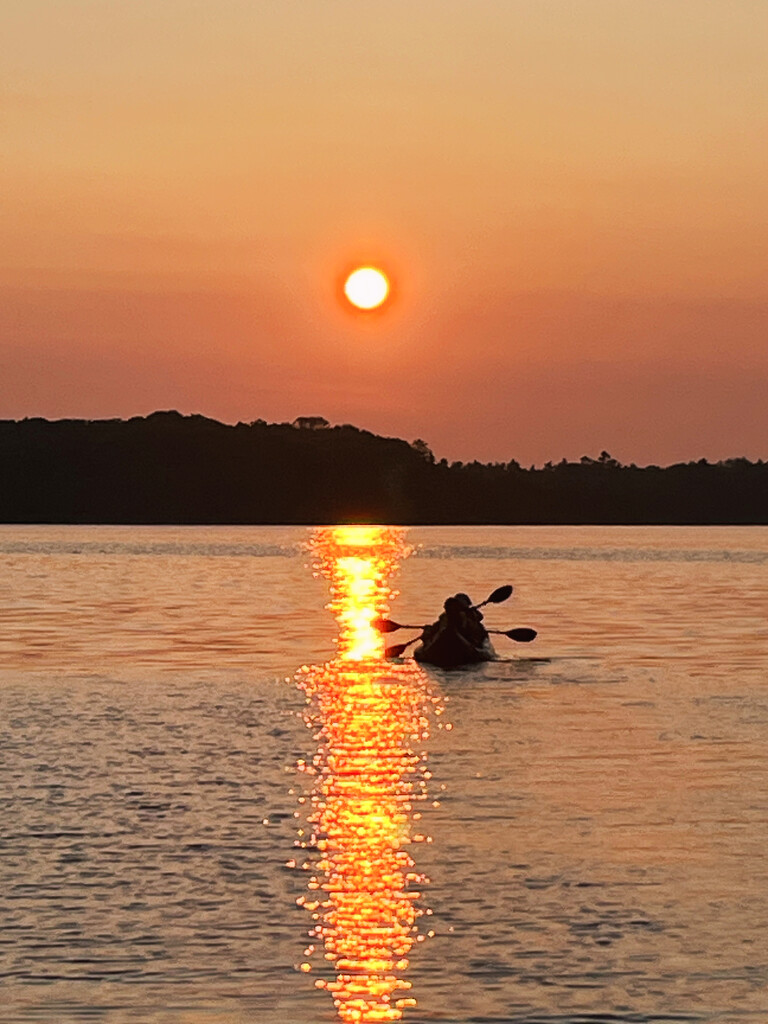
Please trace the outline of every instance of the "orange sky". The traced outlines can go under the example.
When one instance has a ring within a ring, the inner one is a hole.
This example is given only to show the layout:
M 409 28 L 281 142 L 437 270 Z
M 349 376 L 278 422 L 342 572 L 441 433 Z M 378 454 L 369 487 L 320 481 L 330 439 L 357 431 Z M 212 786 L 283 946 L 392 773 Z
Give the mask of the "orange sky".
M 123 417 L 171 407 L 231 421 L 318 415 L 400 437 L 427 439 L 438 456 L 538 462 L 609 451 L 620 460 L 644 463 L 743 455 L 768 459 L 768 4 L 759 0 L 162 0 L 5 0 L 0 13 L 3 56 L 0 71 L 0 417 Z M 394 275 L 394 302 L 382 316 L 354 317 L 337 302 L 338 274 L 356 260 L 383 263 Z

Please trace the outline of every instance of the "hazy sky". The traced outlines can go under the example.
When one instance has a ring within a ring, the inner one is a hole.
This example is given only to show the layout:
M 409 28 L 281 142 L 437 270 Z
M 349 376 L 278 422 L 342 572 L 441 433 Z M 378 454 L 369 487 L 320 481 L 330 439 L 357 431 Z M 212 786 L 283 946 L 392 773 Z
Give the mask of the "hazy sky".
M 0 12 L 0 418 L 129 416 L 172 407 L 232 422 L 314 415 L 432 444 L 437 456 L 537 462 L 609 451 L 623 461 L 658 462 L 743 455 L 768 459 L 768 7 L 766 0 L 118 0 L 4 0 Z M 339 276 L 357 260 L 381 263 L 393 277 L 393 304 L 378 316 L 356 317 L 338 301 Z

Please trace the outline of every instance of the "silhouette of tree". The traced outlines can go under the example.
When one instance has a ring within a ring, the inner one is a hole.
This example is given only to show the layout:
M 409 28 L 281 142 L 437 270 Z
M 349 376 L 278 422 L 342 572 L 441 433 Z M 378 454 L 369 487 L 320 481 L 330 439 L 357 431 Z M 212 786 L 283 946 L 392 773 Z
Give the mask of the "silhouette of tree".
M 302 416 L 295 419 L 292 425 L 297 428 L 302 429 L 327 429 L 330 425 L 329 421 L 323 417 L 319 416 Z
M 734 458 L 711 464 L 704 460 L 666 467 L 622 465 L 608 453 L 526 469 L 515 460 L 493 464 L 437 461 L 426 442 L 380 437 L 351 425 L 332 426 L 322 417 L 300 417 L 292 423 L 270 424 L 261 419 L 229 426 L 200 415 L 186 416 L 170 409 L 127 420 L 0 421 L 0 522 L 112 523 L 324 523 L 354 521 L 405 523 L 701 523 L 768 523 L 768 462 Z

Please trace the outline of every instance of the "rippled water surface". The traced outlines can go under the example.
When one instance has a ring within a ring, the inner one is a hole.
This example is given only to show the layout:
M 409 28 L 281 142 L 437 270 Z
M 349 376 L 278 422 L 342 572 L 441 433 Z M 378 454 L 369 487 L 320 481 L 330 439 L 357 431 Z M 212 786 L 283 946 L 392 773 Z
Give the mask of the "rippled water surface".
M 768 1021 L 768 532 L 766 528 L 423 528 L 366 534 L 279 528 L 0 527 L 0 1022 L 223 1024 L 396 1020 L 450 1024 L 633 1024 Z M 388 612 L 401 622 L 428 622 L 449 593 L 465 589 L 478 601 L 506 581 L 516 585 L 511 601 L 485 610 L 491 627 L 534 626 L 540 635 L 529 647 L 498 638 L 499 661 L 452 674 L 381 660 L 369 630 L 370 615 Z

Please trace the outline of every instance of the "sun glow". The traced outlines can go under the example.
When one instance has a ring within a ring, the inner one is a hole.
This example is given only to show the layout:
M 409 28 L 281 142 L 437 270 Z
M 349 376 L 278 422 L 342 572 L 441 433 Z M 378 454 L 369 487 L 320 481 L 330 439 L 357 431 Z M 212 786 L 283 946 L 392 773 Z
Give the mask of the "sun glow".
M 355 270 L 348 276 L 344 285 L 344 294 L 352 305 L 362 310 L 370 310 L 375 309 L 382 305 L 389 295 L 390 285 L 388 278 L 380 269 L 370 266 L 364 266 Z
M 315 971 L 315 986 L 331 995 L 339 1021 L 349 1024 L 400 1021 L 407 1009 L 417 1004 L 406 976 L 413 945 L 425 937 L 418 920 L 430 911 L 423 906 L 422 889 L 429 880 L 417 869 L 409 847 L 430 839 L 415 827 L 421 817 L 417 805 L 427 799 L 428 773 L 424 754 L 414 750 L 414 742 L 427 740 L 431 714 L 441 715 L 440 697 L 430 692 L 427 678 L 415 662 L 392 663 L 384 660 L 382 639 L 371 620 L 386 613 L 394 592 L 387 581 L 408 551 L 401 530 L 378 527 L 318 528 L 312 541 L 316 569 L 330 581 L 332 610 L 339 625 L 338 656 L 326 665 L 304 668 L 296 679 L 308 698 L 305 719 L 319 744 L 312 761 L 299 761 L 299 769 L 308 775 L 306 828 L 300 829 L 297 845 L 307 859 L 300 867 L 309 872 L 308 893 L 297 901 L 313 916 L 304 962 L 296 966 L 303 972 Z

